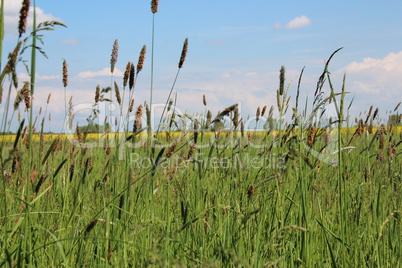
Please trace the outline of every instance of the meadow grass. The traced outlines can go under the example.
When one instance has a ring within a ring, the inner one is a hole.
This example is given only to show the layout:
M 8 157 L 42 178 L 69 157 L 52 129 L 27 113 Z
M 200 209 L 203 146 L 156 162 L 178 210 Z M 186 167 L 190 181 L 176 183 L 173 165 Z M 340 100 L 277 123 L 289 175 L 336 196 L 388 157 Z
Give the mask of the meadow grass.
M 32 116 L 33 80 L 30 94 L 17 94 L 15 114 L 20 102 L 25 102 L 27 112 L 17 118 L 19 126 L 15 135 L 0 135 L 1 184 L 0 189 L 0 267 L 81 267 L 194 267 L 401 267 L 401 223 L 402 203 L 399 196 L 402 184 L 402 128 L 377 124 L 378 110 L 372 113 L 372 106 L 364 118 L 359 119 L 357 127 L 350 127 L 345 119 L 350 107 L 345 105 L 345 80 L 339 94 L 332 86 L 328 66 L 337 49 L 330 57 L 318 82 L 309 114 L 301 110 L 298 99 L 302 72 L 300 76 L 295 107 L 290 107 L 289 86 L 285 88 L 285 68 L 281 67 L 276 109 L 271 107 L 268 118 L 277 110 L 279 117 L 275 129 L 260 131 L 244 131 L 244 121 L 235 105 L 225 108 L 213 118 L 210 111 L 204 110 L 206 120 L 189 115 L 179 116 L 170 108 L 174 101 L 167 98 L 165 115 L 161 120 L 161 131 L 151 132 L 149 105 L 133 107 L 134 79 L 134 64 L 129 62 L 123 82 L 123 90 L 129 81 L 130 94 L 125 104 L 115 87 L 121 117 L 135 116 L 132 132 L 126 123 L 118 134 L 107 130 L 100 134 L 86 133 L 77 126 L 71 134 L 43 134 L 47 113 Z M 5 77 L 14 78 L 16 58 L 11 54 L 1 74 L 1 86 Z M 97 87 L 93 117 L 97 116 L 96 104 L 107 101 L 106 94 L 114 91 Z M 323 118 L 326 106 L 335 103 L 336 113 L 335 118 Z M 185 118 L 191 121 L 192 128 L 177 128 L 174 124 Z M 30 69 L 34 72 L 37 46 L 33 46 Z M 256 107 L 256 118 L 262 119 L 267 107 Z M 3 116 L 3 132 L 9 131 L 9 117 Z M 141 53 L 136 75 L 142 68 L 145 45 Z M 326 97 L 322 89 L 326 81 L 332 91 Z M 226 128 L 213 127 L 225 120 L 230 123 Z M 65 111 L 73 126 L 74 118 L 66 107 Z M 292 117 L 289 123 L 284 120 L 290 112 Z M 63 84 L 66 91 L 67 79 L 63 74 Z M 44 26 L 51 27 L 59 24 L 52 22 Z M 5 110 L 10 109 L 8 100 L 4 105 Z M 113 67 L 117 60 L 117 49 L 114 56 Z M 17 46 L 17 55 L 24 49 Z M 117 84 L 112 75 L 112 86 Z M 207 108 L 205 95 L 202 101 Z M 153 9 L 158 1 L 152 1 Z

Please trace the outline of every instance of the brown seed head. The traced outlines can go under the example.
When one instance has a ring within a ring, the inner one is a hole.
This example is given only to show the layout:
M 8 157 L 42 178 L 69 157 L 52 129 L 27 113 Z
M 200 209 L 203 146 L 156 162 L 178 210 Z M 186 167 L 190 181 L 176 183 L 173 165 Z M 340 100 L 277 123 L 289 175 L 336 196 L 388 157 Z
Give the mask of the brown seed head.
M 267 107 L 266 105 L 265 105 L 262 110 L 261 115 L 261 117 L 263 117 L 266 111 Z
M 206 97 L 207 96 L 203 95 L 203 103 L 205 107 L 207 104 Z
M 207 116 L 207 120 L 206 124 L 209 125 L 211 124 L 212 120 L 212 114 L 210 110 L 208 110 L 207 114 L 206 118 Z
M 18 29 L 19 31 L 19 37 L 21 37 L 24 32 L 25 34 L 27 23 L 27 18 L 29 13 L 30 1 L 31 0 L 23 0 L 22 6 L 20 10 L 20 16 Z
M 250 198 L 251 199 L 254 194 L 255 190 L 255 186 L 251 184 L 249 188 L 247 194 L 248 192 L 248 198 Z
M 144 45 L 141 50 L 140 55 L 138 60 L 137 69 L 137 75 L 143 68 L 144 61 L 145 59 L 146 49 L 146 45 Z
M 62 74 L 63 75 L 62 82 L 64 87 L 67 87 L 68 83 L 68 66 L 65 59 L 63 61 L 63 65 L 62 69 L 63 67 Z
M 394 109 L 394 112 L 398 109 L 401 104 L 401 103 L 400 101 Z
M 127 85 L 128 79 L 130 74 L 131 64 L 129 61 L 126 66 L 126 68 L 123 78 L 123 87 L 125 88 Z
M 191 146 L 187 156 L 187 159 L 190 159 L 192 156 L 195 150 L 196 146 L 195 142 L 194 144 L 193 142 L 192 146 Z
M 132 112 L 133 111 L 134 103 L 134 97 L 131 101 L 129 109 L 129 112 Z
M 114 82 L 115 92 L 116 98 L 119 105 L 121 105 L 121 98 L 119 89 L 117 84 L 116 81 Z
M 142 128 L 142 114 L 143 106 L 141 105 L 139 105 L 137 109 L 136 115 L 134 123 L 133 132 L 135 132 L 140 129 Z
M 95 219 L 91 221 L 87 226 L 85 230 L 86 233 L 92 232 L 90 231 L 94 228 L 98 221 L 99 220 Z
M 153 14 L 157 13 L 158 11 L 158 4 L 159 0 L 152 0 L 151 3 L 151 10 Z
M 260 108 L 261 107 L 258 107 L 256 113 L 256 121 L 258 122 L 260 118 L 261 113 Z
M 21 91 L 23 90 L 21 90 L 17 92 L 16 97 L 14 103 L 14 110 L 17 110 L 21 101 L 23 100 L 24 96 Z
M 370 107 L 365 121 L 364 124 L 367 125 L 367 124 L 372 112 L 373 106 L 371 105 Z
M 281 97 L 284 93 L 285 76 L 285 67 L 283 66 L 281 66 L 280 73 L 280 80 L 279 95 L 281 95 Z
M 113 48 L 112 51 L 110 63 L 111 65 L 111 73 L 115 72 L 114 71 L 116 61 L 117 63 L 118 53 L 118 40 L 117 38 L 114 42 Z
M 51 93 L 49 93 L 47 100 L 47 104 L 49 104 L 51 96 Z
M 166 157 L 169 158 L 173 155 L 174 152 L 178 145 L 180 137 L 178 137 L 172 144 L 169 149 L 167 153 L 166 152 Z
M 186 38 L 184 42 L 182 52 L 178 66 L 180 68 L 182 68 L 184 62 L 186 57 L 188 45 L 188 38 Z
M 239 111 L 237 106 L 234 111 L 234 115 L 232 121 L 235 129 L 236 129 L 239 123 Z
M 100 98 L 100 87 L 99 84 L 96 88 L 95 97 L 95 104 L 99 102 Z
M 309 130 L 309 133 L 307 143 L 310 148 L 313 146 L 315 139 L 315 132 L 316 130 L 314 126 L 311 126 Z
M 28 110 L 31 106 L 30 95 L 29 86 L 29 82 L 25 82 L 23 88 L 21 89 L 21 93 L 24 98 L 25 106 L 26 106 L 26 110 Z
M 131 91 L 134 86 L 135 80 L 135 67 L 133 63 L 131 63 L 130 68 L 129 83 L 129 88 Z

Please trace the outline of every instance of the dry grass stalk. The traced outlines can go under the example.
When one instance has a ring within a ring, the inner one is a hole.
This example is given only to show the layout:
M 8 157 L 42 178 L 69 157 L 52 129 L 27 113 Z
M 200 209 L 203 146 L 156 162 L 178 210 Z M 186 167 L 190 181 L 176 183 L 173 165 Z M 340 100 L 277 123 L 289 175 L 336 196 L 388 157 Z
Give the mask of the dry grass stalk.
M 62 82 L 64 87 L 67 87 L 68 83 L 68 66 L 65 59 L 64 58 L 63 63 L 62 78 Z
M 144 45 L 141 50 L 140 55 L 138 60 L 137 69 L 137 75 L 143 68 L 143 66 L 145 58 L 146 50 L 146 46 Z
M 114 42 L 113 48 L 112 51 L 110 63 L 111 65 L 111 73 L 115 72 L 114 71 L 116 61 L 117 63 L 118 53 L 118 40 L 117 38 Z
M 129 82 L 129 88 L 131 91 L 134 86 L 135 82 L 135 67 L 133 63 L 131 63 L 130 67 Z
M 20 14 L 18 30 L 19 32 L 19 37 L 21 37 L 23 33 L 25 33 L 27 25 L 27 19 L 29 12 L 30 4 L 30 0 L 23 0 L 22 6 L 20 10 Z
M 158 4 L 159 0 L 152 0 L 151 3 L 151 10 L 153 14 L 157 13 L 158 11 Z
M 184 42 L 182 51 L 180 59 L 178 66 L 180 68 L 182 68 L 184 62 L 186 58 L 187 51 L 188 45 L 188 38 L 186 38 Z
M 48 96 L 47 100 L 47 104 L 49 104 L 51 96 L 51 92 Z
M 241 136 L 244 137 L 244 123 L 245 122 L 241 121 Z
M 114 83 L 114 85 L 116 98 L 119 105 L 121 105 L 121 98 L 119 89 L 117 84 L 115 80 Z

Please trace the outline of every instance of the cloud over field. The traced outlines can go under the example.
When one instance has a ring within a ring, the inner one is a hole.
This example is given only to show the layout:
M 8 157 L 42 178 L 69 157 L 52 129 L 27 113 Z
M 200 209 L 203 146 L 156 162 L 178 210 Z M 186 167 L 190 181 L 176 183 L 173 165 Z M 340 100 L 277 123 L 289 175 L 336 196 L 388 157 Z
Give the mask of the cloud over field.
M 4 27 L 5 33 L 18 33 L 19 12 L 21 8 L 22 1 L 12 0 L 4 1 L 4 12 L 5 10 L 4 19 Z M 51 14 L 46 13 L 44 10 L 37 6 L 36 9 L 37 23 L 45 21 L 53 21 L 51 20 L 62 22 L 62 20 L 56 17 Z M 33 8 L 32 3 L 29 10 L 28 21 L 28 28 L 32 28 Z M 27 33 L 31 30 L 27 29 Z
M 387 100 L 392 101 L 392 96 L 395 97 L 400 96 L 400 91 L 402 87 L 402 51 L 395 53 L 390 53 L 383 58 L 377 59 L 368 57 L 363 59 L 361 62 L 353 62 L 337 72 L 346 73 L 349 86 L 356 92 L 361 93 L 368 94 L 367 97 L 372 95 L 373 99 L 380 100 Z
M 285 27 L 287 29 L 292 29 L 301 28 L 309 25 L 312 23 L 311 19 L 304 15 L 300 16 L 299 16 L 288 22 Z
M 82 78 L 90 78 L 102 76 L 111 76 L 110 67 L 107 67 L 99 71 L 88 71 L 80 72 L 77 76 L 77 77 Z M 118 77 L 123 77 L 123 72 L 120 70 L 116 68 L 114 70 L 113 76 Z

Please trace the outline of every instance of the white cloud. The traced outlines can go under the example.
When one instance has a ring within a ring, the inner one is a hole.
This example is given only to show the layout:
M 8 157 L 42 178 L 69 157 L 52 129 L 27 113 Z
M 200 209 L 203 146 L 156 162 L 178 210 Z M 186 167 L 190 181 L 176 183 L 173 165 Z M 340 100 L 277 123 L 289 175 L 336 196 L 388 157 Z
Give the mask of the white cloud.
M 18 33 L 19 13 L 21 7 L 22 1 L 16 0 L 8 0 L 4 2 L 4 29 L 6 34 L 11 33 Z M 57 21 L 62 22 L 62 20 L 56 17 L 51 14 L 45 13 L 45 11 L 39 7 L 36 7 L 37 23 L 48 21 Z M 28 21 L 28 28 L 32 28 L 33 8 L 32 4 L 29 10 Z M 27 32 L 29 31 L 27 28 Z
M 301 16 L 299 16 L 288 22 L 285 27 L 287 29 L 292 29 L 301 28 L 309 25 L 313 22 L 307 16 L 303 15 Z
M 334 72 L 334 79 L 341 81 L 341 77 L 346 73 L 346 90 L 351 92 L 355 97 L 354 103 L 362 105 L 358 108 L 361 112 L 370 105 L 382 107 L 382 111 L 388 110 L 402 100 L 400 96 L 400 92 L 402 87 L 402 51 L 395 53 L 391 53 L 383 58 L 376 59 L 374 58 L 366 58 L 359 62 L 353 62 L 338 71 Z
M 111 76 L 110 67 L 107 67 L 99 71 L 85 71 L 78 74 L 77 77 L 82 78 L 90 78 L 102 76 Z M 122 71 L 116 68 L 115 67 L 113 75 L 116 77 L 123 77 L 123 75 L 124 75 Z
M 70 38 L 68 39 L 60 40 L 59 42 L 63 44 L 70 45 L 79 45 L 80 43 L 80 41 L 76 38 Z

